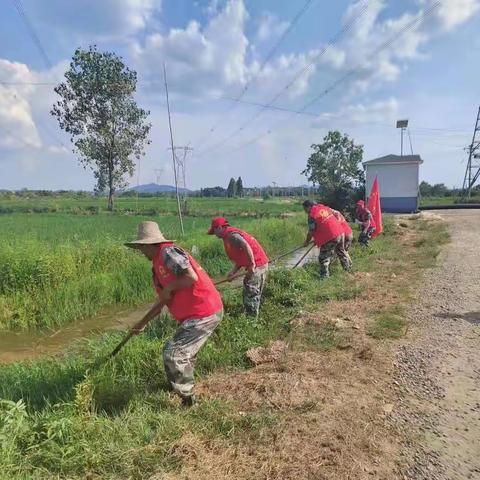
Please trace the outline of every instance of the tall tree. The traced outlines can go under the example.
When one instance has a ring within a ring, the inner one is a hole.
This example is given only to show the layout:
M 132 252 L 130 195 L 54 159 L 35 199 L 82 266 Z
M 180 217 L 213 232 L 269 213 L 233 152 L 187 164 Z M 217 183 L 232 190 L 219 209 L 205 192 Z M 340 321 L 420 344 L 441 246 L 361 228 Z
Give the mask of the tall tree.
M 236 182 L 234 178 L 232 177 L 229 182 L 227 189 L 227 196 L 231 198 L 236 196 Z
M 323 138 L 323 143 L 310 145 L 313 151 L 308 160 L 306 168 L 302 173 L 312 182 L 318 184 L 323 198 L 326 202 L 335 207 L 343 210 L 351 199 L 356 188 L 361 188 L 364 182 L 364 171 L 360 168 L 363 155 L 363 145 L 356 145 L 346 134 L 342 134 L 338 131 L 331 131 Z
M 236 195 L 240 197 L 243 197 L 244 192 L 243 191 L 243 182 L 240 176 L 237 180 L 236 183 Z
M 56 86 L 55 91 L 61 98 L 54 104 L 51 114 L 56 117 L 61 128 L 70 134 L 74 149 L 79 158 L 79 162 L 86 168 L 90 167 L 93 171 L 96 182 L 95 190 L 99 192 L 108 191 L 108 209 L 113 211 L 113 196 L 115 191 L 126 186 L 125 176 L 134 174 L 135 160 L 144 155 L 144 146 L 150 143 L 148 136 L 151 124 L 146 121 L 149 113 L 138 106 L 134 98 L 137 81 L 137 74 L 123 63 L 122 59 L 112 52 L 100 52 L 94 45 L 87 50 L 77 49 L 65 74 L 65 81 Z
M 423 197 L 427 197 L 432 195 L 432 185 L 425 181 L 422 181 L 419 186 L 420 194 Z

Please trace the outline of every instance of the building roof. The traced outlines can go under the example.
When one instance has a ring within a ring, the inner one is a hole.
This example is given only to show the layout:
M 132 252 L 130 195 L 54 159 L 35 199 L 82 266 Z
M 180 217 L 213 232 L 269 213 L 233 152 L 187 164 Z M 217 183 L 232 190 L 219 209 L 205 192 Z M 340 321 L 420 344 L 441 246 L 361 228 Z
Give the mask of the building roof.
M 390 154 L 385 156 L 363 162 L 362 161 L 363 165 L 386 164 L 420 164 L 424 162 L 419 155 L 406 155 L 402 156 Z

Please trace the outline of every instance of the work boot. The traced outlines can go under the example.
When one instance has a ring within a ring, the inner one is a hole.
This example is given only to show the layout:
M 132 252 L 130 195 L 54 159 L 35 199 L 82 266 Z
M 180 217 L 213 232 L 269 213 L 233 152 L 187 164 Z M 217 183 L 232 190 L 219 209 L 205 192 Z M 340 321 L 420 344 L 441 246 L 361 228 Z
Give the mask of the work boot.
M 194 395 L 190 395 L 190 396 L 183 397 L 181 398 L 182 402 L 182 406 L 188 408 L 192 407 L 196 405 L 196 399 Z

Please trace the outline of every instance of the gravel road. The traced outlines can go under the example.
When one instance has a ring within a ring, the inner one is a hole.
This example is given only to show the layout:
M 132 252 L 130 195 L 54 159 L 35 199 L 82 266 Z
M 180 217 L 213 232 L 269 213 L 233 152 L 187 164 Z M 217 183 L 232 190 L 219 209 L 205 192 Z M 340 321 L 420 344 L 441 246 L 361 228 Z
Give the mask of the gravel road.
M 394 381 L 398 402 L 393 421 L 404 437 L 403 462 L 399 477 L 404 479 L 427 480 L 441 480 L 480 479 L 480 211 L 476 210 L 443 211 L 440 216 L 449 224 L 452 242 L 445 247 L 440 257 L 439 266 L 428 273 L 422 286 L 418 299 L 409 312 L 412 324 L 411 340 L 399 349 L 395 368 Z

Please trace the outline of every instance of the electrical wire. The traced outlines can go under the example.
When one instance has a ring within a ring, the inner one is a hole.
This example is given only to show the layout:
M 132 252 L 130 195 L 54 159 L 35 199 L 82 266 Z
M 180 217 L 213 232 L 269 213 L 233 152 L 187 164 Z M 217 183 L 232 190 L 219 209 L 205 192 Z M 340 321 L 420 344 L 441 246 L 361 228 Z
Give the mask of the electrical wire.
M 327 95 L 336 89 L 348 79 L 353 76 L 361 70 L 366 61 L 370 60 L 389 47 L 409 30 L 415 27 L 420 20 L 424 20 L 433 13 L 440 6 L 441 2 L 438 1 L 433 4 L 418 17 L 407 24 L 373 51 L 368 58 L 353 67 L 342 76 L 313 98 L 310 100 L 299 109 L 299 113 L 295 113 L 284 120 L 278 122 L 265 133 L 261 134 L 234 148 L 227 153 L 232 153 L 244 148 L 271 134 L 271 133 L 293 117 L 297 116 L 300 113 L 305 111 L 319 100 Z M 204 153 L 203 151 L 200 156 Z
M 314 66 L 323 55 L 343 37 L 366 12 L 368 8 L 368 4 L 366 1 L 360 9 L 357 15 L 351 18 L 327 43 L 313 58 L 310 62 L 296 73 L 291 80 L 268 101 L 265 106 L 260 107 L 257 111 L 242 124 L 232 132 L 228 136 L 209 147 L 204 151 L 199 153 L 199 156 L 217 149 L 244 130 L 264 112 L 268 107 L 272 105 L 306 73 Z
M 265 67 L 275 54 L 282 43 L 298 23 L 301 18 L 306 12 L 312 4 L 314 0 L 307 0 L 291 21 L 288 27 L 269 51 L 265 57 L 258 70 L 246 84 L 241 91 L 236 97 L 231 98 L 232 102 L 231 106 L 223 113 L 221 118 L 210 128 L 207 135 L 201 145 L 197 146 L 197 149 L 201 149 L 207 141 L 208 136 L 212 134 L 223 122 L 222 119 L 227 116 L 228 116 L 233 112 L 249 89 L 263 71 Z
M 33 42 L 37 48 L 47 68 L 52 68 L 52 63 L 35 30 L 31 22 L 28 17 L 21 1 L 22 0 L 12 0 L 12 4 L 13 3 L 20 17 L 23 21 L 26 27 L 28 34 Z

